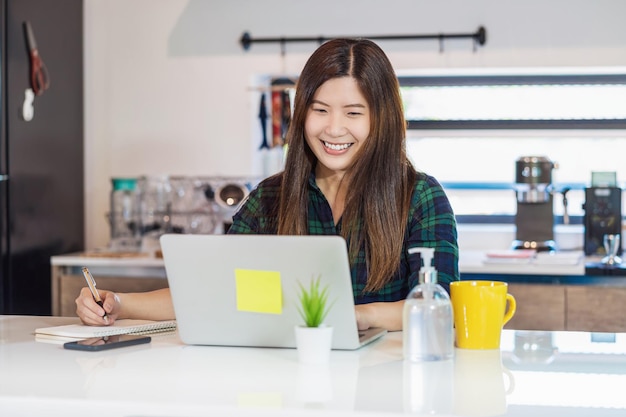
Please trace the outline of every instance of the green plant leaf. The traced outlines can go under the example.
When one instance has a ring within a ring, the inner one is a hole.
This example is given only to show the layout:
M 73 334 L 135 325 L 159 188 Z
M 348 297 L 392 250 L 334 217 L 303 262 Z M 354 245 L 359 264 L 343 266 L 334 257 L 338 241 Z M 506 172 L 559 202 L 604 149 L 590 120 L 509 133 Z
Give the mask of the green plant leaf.
M 327 286 L 321 288 L 321 276 L 319 276 L 315 279 L 312 279 L 307 290 L 300 282 L 298 282 L 299 290 L 299 299 L 300 303 L 298 307 L 298 312 L 303 319 L 307 327 L 318 327 L 322 324 L 330 309 L 331 305 L 328 305 L 329 287 Z

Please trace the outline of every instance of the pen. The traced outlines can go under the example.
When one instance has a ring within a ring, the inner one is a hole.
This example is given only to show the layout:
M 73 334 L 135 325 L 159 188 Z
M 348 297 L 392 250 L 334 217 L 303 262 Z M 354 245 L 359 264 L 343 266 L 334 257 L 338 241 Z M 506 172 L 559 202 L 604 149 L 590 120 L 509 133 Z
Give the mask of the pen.
M 88 286 L 96 303 L 103 308 L 103 301 L 100 296 L 96 288 L 96 284 L 95 280 L 90 272 L 87 267 L 82 267 L 82 271 Z M 106 321 L 107 319 L 106 311 L 103 317 Z

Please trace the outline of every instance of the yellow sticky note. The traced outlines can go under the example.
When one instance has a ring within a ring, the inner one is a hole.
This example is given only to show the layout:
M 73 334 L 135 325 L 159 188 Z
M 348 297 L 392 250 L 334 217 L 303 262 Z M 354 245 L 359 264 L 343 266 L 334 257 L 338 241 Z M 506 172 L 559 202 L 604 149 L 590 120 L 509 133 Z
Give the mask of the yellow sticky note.
M 237 310 L 250 312 L 276 314 L 282 314 L 282 290 L 281 286 L 280 273 L 275 271 L 247 270 L 235 269 Z

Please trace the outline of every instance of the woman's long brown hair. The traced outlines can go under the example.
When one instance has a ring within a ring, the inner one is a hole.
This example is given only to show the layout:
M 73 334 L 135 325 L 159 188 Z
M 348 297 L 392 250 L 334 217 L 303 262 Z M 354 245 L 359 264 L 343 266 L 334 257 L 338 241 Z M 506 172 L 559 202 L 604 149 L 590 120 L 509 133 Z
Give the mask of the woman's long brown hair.
M 332 78 L 349 76 L 355 79 L 370 108 L 370 133 L 343 182 L 348 181 L 348 193 L 342 220 L 342 234 L 349 242 L 350 259 L 354 259 L 360 247 L 364 246 L 368 271 L 368 282 L 364 291 L 377 291 L 398 271 L 413 186 L 417 173 L 407 158 L 405 143 L 406 126 L 398 81 L 392 66 L 384 52 L 372 41 L 361 39 L 335 39 L 322 44 L 308 60 L 299 78 L 294 103 L 294 111 L 287 136 L 288 148 L 278 212 L 278 234 L 299 235 L 308 234 L 307 217 L 308 206 L 307 185 L 309 176 L 318 161 L 305 141 L 305 120 L 315 92 L 323 83 Z

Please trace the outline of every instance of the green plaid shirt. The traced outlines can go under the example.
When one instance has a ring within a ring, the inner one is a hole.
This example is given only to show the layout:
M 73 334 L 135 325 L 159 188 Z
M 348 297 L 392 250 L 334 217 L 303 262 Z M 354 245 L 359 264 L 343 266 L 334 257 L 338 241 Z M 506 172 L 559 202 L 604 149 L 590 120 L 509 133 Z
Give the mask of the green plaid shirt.
M 436 179 L 425 174 L 421 174 L 415 184 L 399 268 L 395 275 L 380 291 L 373 293 L 363 293 L 367 280 L 367 272 L 364 247 L 360 250 L 358 256 L 350 261 L 355 304 L 397 301 L 405 299 L 412 288 L 418 284 L 418 274 L 421 263 L 420 256 L 416 254 L 408 256 L 408 248 L 426 247 L 435 249 L 434 264 L 438 272 L 438 282 L 449 292 L 449 282 L 459 279 L 458 264 L 458 252 L 456 222 L 450 203 L 443 189 Z M 233 223 L 228 232 L 235 234 L 277 234 L 275 211 L 278 205 L 280 178 L 269 178 L 262 181 L 250 194 L 245 202 L 233 218 Z M 312 174 L 307 185 L 309 194 L 308 217 L 308 232 L 312 235 L 340 235 L 342 221 L 335 225 L 330 205 L 316 184 Z

